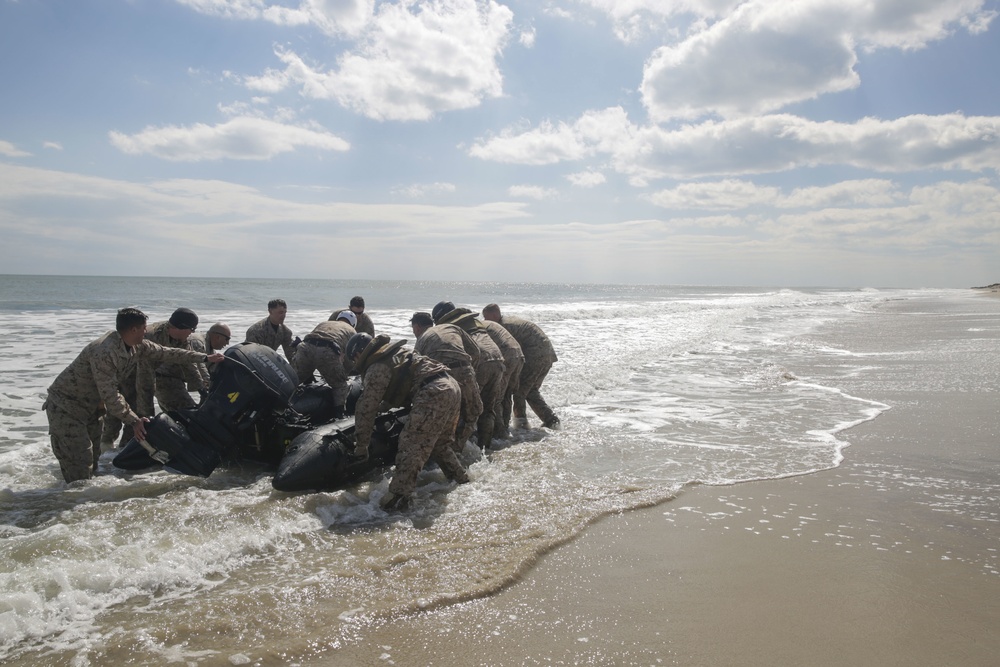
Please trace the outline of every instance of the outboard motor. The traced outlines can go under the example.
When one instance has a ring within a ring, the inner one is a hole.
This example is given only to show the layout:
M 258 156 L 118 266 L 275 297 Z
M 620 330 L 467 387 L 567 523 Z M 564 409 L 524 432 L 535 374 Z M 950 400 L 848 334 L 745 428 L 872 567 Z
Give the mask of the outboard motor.
M 268 347 L 251 342 L 229 347 L 225 352 L 226 359 L 219 367 L 208 394 L 197 408 L 157 414 L 147 425 L 147 439 L 141 442 L 134 438 L 112 462 L 116 467 L 128 470 L 139 470 L 161 465 L 176 472 L 207 477 L 224 458 L 237 454 L 241 449 L 258 450 L 266 458 L 265 448 L 270 444 L 261 434 L 272 430 L 277 415 L 286 409 L 298 385 L 298 378 L 288 362 Z M 281 451 L 271 456 L 277 460 L 283 452 L 283 443 L 279 443 Z

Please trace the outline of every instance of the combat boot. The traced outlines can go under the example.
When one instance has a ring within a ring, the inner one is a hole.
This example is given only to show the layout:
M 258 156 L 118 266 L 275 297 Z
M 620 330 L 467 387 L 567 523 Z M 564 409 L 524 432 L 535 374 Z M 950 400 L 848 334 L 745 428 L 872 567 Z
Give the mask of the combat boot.
M 381 508 L 386 512 L 397 511 L 402 512 L 407 510 L 410 504 L 410 500 L 408 496 L 402 495 L 389 491 L 382 499 L 380 503 Z
M 551 430 L 556 431 L 562 431 L 561 424 L 559 418 L 553 415 L 550 419 L 543 423 L 542 426 Z

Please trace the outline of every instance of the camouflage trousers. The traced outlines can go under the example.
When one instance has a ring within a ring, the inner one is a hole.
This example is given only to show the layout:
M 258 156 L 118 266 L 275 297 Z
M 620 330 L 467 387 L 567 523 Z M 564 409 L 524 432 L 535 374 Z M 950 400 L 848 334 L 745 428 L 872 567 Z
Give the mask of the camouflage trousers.
M 478 420 L 476 432 L 479 447 L 484 450 L 491 446 L 495 425 L 495 412 L 503 397 L 503 388 L 502 381 L 505 371 L 504 361 L 498 360 L 481 363 L 477 371 L 476 377 L 480 390 L 480 395 L 483 405 L 483 410 Z
M 466 443 L 476 428 L 478 420 L 483 411 L 483 404 L 474 369 L 470 364 L 454 368 L 448 368 L 448 372 L 458 383 L 461 389 L 461 401 L 460 422 L 456 431 L 453 445 L 456 452 L 461 452 L 464 448 Z
M 540 388 L 553 363 L 553 361 L 526 360 L 519 377 L 518 386 L 513 395 L 513 404 L 512 409 L 514 418 L 526 418 L 526 403 L 544 424 L 555 419 L 555 415 L 540 394 Z
M 505 361 L 505 371 L 501 381 L 502 387 L 497 405 L 494 408 L 494 438 L 503 438 L 508 436 L 512 413 L 512 405 L 513 395 L 518 385 L 519 378 L 523 365 L 523 357 L 509 362 Z
M 298 346 L 291 364 L 297 375 L 300 383 L 311 382 L 314 376 L 314 371 L 318 370 L 321 376 L 331 388 L 333 392 L 334 405 L 341 408 L 345 406 L 348 393 L 347 375 L 338 353 L 331 347 L 316 345 L 307 340 Z
M 49 432 L 52 450 L 59 464 L 63 477 L 67 483 L 83 479 L 90 479 L 96 473 L 101 452 L 100 444 L 102 429 L 101 413 L 95 413 L 86 419 L 81 419 L 62 409 L 50 398 L 44 405 L 49 425 Z
M 417 477 L 429 459 L 434 459 L 448 478 L 462 483 L 468 480 L 467 473 L 451 447 L 460 412 L 461 392 L 459 385 L 453 377 L 443 376 L 429 382 L 418 390 L 412 402 L 407 422 L 399 438 L 399 444 L 394 473 L 389 485 L 389 492 L 408 497 L 415 490 Z
M 175 411 L 180 409 L 196 407 L 196 403 L 188 390 L 186 380 L 179 378 L 157 375 L 155 379 L 155 389 L 154 394 L 162 412 Z

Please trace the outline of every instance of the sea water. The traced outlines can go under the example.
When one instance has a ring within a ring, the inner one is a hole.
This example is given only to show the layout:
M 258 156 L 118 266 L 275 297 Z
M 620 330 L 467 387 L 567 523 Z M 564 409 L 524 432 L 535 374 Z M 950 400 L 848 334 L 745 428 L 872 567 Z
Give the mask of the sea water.
M 845 454 L 846 430 L 885 411 L 876 382 L 864 396 L 847 393 L 838 378 L 855 377 L 873 362 L 824 343 L 822 328 L 870 316 L 894 301 L 968 298 L 958 290 L 795 289 L 483 283 L 0 276 L 0 663 L 15 665 L 214 663 L 306 664 L 364 636 L 365 628 L 397 616 L 488 595 L 515 581 L 540 555 L 571 539 L 600 517 L 669 500 L 691 484 L 721 485 L 798 475 L 837 466 Z M 491 301 L 545 329 L 559 356 L 541 391 L 564 424 L 559 433 L 540 428 L 537 418 L 484 457 L 472 444 L 462 454 L 473 482 L 455 487 L 433 465 L 421 474 L 412 510 L 386 515 L 377 504 L 387 489 L 388 473 L 337 492 L 289 494 L 272 490 L 268 473 L 257 466 L 227 467 L 204 479 L 161 472 L 131 475 L 113 468 L 107 452 L 96 479 L 65 485 L 50 450 L 42 406 L 48 385 L 87 343 L 112 328 L 117 308 L 138 305 L 157 322 L 182 305 L 199 312 L 202 331 L 217 320 L 231 325 L 235 339 L 264 315 L 269 298 L 286 299 L 290 329 L 302 336 L 355 295 L 363 295 L 378 332 L 412 340 L 408 317 L 445 299 L 478 311 Z

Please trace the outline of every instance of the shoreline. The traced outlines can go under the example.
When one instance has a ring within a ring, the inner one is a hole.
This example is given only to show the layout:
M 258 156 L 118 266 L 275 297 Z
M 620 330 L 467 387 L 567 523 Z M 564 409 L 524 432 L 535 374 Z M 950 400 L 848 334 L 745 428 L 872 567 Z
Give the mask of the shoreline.
M 693 486 L 662 504 L 607 517 L 585 528 L 575 539 L 542 556 L 516 582 L 492 596 L 353 629 L 350 639 L 310 656 L 299 665 L 679 665 L 699 667 L 726 665 L 995 665 L 1000 651 L 1000 448 L 1000 422 L 994 373 L 972 350 L 995 344 L 998 319 L 993 299 L 969 310 L 976 301 L 891 303 L 889 312 L 828 331 L 836 348 L 857 351 L 859 373 L 832 366 L 803 369 L 805 375 L 840 374 L 845 391 L 890 405 L 887 411 L 838 434 L 847 443 L 839 467 L 804 475 L 725 486 Z
M 927 503 L 932 493 L 885 479 L 881 465 L 907 466 L 934 447 L 936 435 L 959 442 L 977 434 L 1000 432 L 994 398 L 936 394 L 929 414 L 927 403 L 898 396 L 893 409 L 848 431 L 848 456 L 838 468 L 794 477 L 724 486 L 697 486 L 660 505 L 608 517 L 588 527 L 578 538 L 541 557 L 520 581 L 490 597 L 403 618 L 362 632 L 365 641 L 342 647 L 309 664 L 484 665 L 583 664 L 627 665 L 664 664 L 697 666 L 802 664 L 993 665 L 1000 654 L 1000 548 L 995 521 L 982 525 L 973 517 L 947 514 Z M 993 412 L 986 430 L 961 416 Z M 931 432 L 920 428 L 934 422 Z

